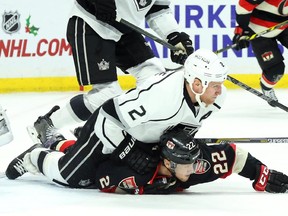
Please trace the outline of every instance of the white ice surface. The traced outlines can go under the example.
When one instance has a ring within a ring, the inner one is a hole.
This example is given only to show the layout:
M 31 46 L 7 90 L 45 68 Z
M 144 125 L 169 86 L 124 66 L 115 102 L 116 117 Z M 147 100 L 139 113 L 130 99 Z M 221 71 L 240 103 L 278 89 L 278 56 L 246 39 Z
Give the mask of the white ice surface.
M 173 195 L 127 195 L 107 194 L 94 190 L 69 189 L 58 186 L 50 182 L 45 177 L 26 174 L 15 181 L 4 178 L 0 178 L 0 215 L 38 216 L 43 215 L 118 215 L 160 215 L 210 215 L 232 216 L 245 215 L 287 215 L 288 194 L 279 194 L 259 193 L 254 191 L 249 180 L 234 174 L 226 179 L 192 187 L 184 193 Z M 272 108 L 262 99 L 244 90 L 228 90 L 225 105 L 221 111 L 205 121 L 203 126 L 196 136 L 200 137 L 288 137 L 288 113 L 278 108 Z M 4 172 L 9 162 L 19 154 L 33 144 L 26 131 L 26 126 L 32 124 L 39 115 L 43 115 L 55 104 L 62 105 L 77 92 L 58 92 L 56 93 L 34 93 L 0 94 L 0 104 L 6 109 L 11 122 L 11 126 L 14 134 L 14 139 L 10 144 L 0 147 L 0 172 Z M 288 174 L 288 143 L 282 144 L 237 144 L 247 150 L 271 168 Z M 276 91 L 279 101 L 288 106 L 288 89 Z

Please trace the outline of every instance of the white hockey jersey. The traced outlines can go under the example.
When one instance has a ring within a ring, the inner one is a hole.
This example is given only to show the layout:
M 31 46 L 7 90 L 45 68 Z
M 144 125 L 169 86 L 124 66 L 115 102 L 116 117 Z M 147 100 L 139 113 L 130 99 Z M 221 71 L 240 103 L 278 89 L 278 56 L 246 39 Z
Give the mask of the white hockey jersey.
M 164 39 L 172 32 L 178 31 L 178 25 L 169 7 L 170 3 L 170 0 L 128 0 L 115 0 L 117 17 L 117 21 L 122 18 L 137 26 L 143 25 L 145 18 L 149 25 L 158 35 Z M 117 41 L 119 40 L 122 34 L 119 30 L 112 26 L 107 23 L 102 22 L 96 19 L 94 15 L 90 13 L 86 10 L 75 0 L 74 5 L 71 12 L 71 17 L 76 16 L 80 17 L 94 29 L 102 38 Z M 163 6 L 163 9 L 147 16 L 146 16 L 153 5 Z M 169 23 L 169 25 L 166 24 Z
M 214 111 L 218 111 L 221 107 L 224 101 L 226 93 L 226 88 L 222 86 L 222 94 L 218 96 L 214 104 L 204 108 L 200 106 L 195 106 L 192 102 L 185 87 L 184 78 L 184 71 L 167 72 L 158 74 L 148 79 L 141 85 L 113 99 L 109 102 L 103 105 L 95 122 L 95 132 L 104 145 L 104 153 L 110 153 L 119 145 L 124 138 L 123 131 L 127 132 L 138 140 L 147 143 L 157 143 L 163 132 L 176 126 L 180 126 L 187 130 L 189 130 L 191 134 L 195 134 L 202 124 L 202 121 L 211 115 Z

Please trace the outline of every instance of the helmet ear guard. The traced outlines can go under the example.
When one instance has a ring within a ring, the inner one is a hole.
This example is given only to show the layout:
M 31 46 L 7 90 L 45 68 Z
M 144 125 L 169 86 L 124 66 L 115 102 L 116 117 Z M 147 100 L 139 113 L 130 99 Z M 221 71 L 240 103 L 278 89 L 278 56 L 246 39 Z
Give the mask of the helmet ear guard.
M 188 82 L 193 93 L 200 96 L 204 93 L 210 82 L 222 82 L 226 80 L 228 72 L 228 69 L 219 57 L 213 52 L 207 49 L 199 49 L 187 57 L 184 66 L 184 76 L 187 82 Z M 193 82 L 196 78 L 200 80 L 202 84 L 203 88 L 203 89 L 202 93 L 195 93 L 195 92 L 192 87 Z

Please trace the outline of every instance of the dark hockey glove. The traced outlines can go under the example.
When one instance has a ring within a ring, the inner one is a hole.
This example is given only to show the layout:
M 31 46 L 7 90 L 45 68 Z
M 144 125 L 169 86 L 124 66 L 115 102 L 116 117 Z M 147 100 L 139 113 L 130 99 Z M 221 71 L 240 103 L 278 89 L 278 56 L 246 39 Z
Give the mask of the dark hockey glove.
M 135 139 L 135 138 L 128 134 L 127 133 L 125 138 L 113 152 L 111 155 L 111 159 L 117 162 L 122 162 L 126 164 L 131 168 L 141 175 L 146 173 L 155 172 L 156 169 L 160 160 L 160 154 L 158 148 L 150 149 L 149 151 L 143 149 L 149 145 L 149 146 L 153 145 L 149 143 L 144 143 Z M 143 144 L 143 148 L 139 147 Z
M 179 33 L 180 32 L 176 32 L 169 34 L 167 37 L 168 43 L 175 46 L 175 47 L 181 49 L 176 51 L 171 50 L 171 54 L 170 56 L 172 61 L 179 64 L 184 65 L 186 58 L 187 60 L 187 56 L 188 56 L 194 52 L 193 44 L 188 34 L 187 34 L 183 32 Z
M 111 22 L 115 20 L 116 20 L 116 9 L 115 0 L 94 0 L 91 2 L 93 2 L 95 9 L 95 17 L 99 20 L 105 22 Z
M 237 50 L 241 50 L 241 49 L 249 47 L 250 42 L 249 39 L 252 34 L 250 30 L 243 30 L 241 27 L 237 26 L 234 31 L 233 44 L 236 44 L 235 48 L 233 49 Z
M 177 191 L 178 184 L 176 179 L 172 177 L 171 178 L 163 177 L 159 177 L 155 178 L 152 184 L 148 184 L 137 189 L 136 188 L 134 194 L 170 194 Z
M 257 191 L 266 191 L 270 193 L 285 193 L 288 188 L 288 176 L 280 172 L 273 170 L 268 169 L 265 165 L 258 165 L 256 169 L 256 175 L 255 179 L 253 183 L 253 188 Z

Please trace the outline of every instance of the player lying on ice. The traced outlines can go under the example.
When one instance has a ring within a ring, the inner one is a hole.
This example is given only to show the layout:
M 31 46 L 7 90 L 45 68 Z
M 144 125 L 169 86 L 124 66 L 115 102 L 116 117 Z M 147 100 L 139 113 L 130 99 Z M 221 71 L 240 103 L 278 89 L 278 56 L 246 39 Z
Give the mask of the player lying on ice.
M 288 188 L 288 176 L 280 172 L 270 169 L 264 164 L 253 156 L 248 152 L 232 143 L 209 145 L 198 141 L 182 129 L 175 128 L 161 135 L 159 146 L 160 150 L 155 146 L 145 146 L 147 152 L 159 157 L 159 162 L 156 168 L 145 174 L 140 174 L 135 171 L 125 164 L 116 163 L 108 157 L 99 164 L 95 164 L 95 178 L 91 182 L 84 181 L 80 184 L 72 184 L 65 180 L 60 173 L 59 167 L 56 158 L 62 157 L 66 153 L 73 147 L 75 141 L 67 140 L 63 140 L 54 144 L 54 148 L 61 151 L 44 149 L 41 144 L 36 144 L 13 160 L 9 165 L 5 173 L 9 179 L 15 179 L 27 172 L 35 174 L 41 173 L 54 182 L 66 186 L 70 187 L 99 189 L 104 192 L 108 192 L 138 194 L 167 194 L 181 191 L 197 184 L 205 183 L 230 176 L 233 172 L 253 181 L 252 186 L 257 191 L 266 191 L 272 193 L 284 193 Z M 69 173 L 72 177 L 76 168 Z M 86 170 L 92 170 L 88 166 Z M 83 172 L 83 180 L 86 176 Z M 76 167 L 82 164 L 75 164 Z M 20 159 L 24 163 L 19 163 Z
M 75 188 L 85 188 L 95 185 L 96 175 L 106 176 L 99 172 L 99 165 L 111 160 L 112 165 L 132 168 L 135 174 L 142 176 L 148 174 L 152 177 L 159 164 L 159 154 L 153 154 L 152 146 L 160 144 L 160 137 L 171 128 L 184 128 L 193 136 L 201 126 L 202 122 L 222 107 L 225 97 L 225 88 L 223 84 L 227 76 L 228 70 L 222 60 L 212 51 L 204 49 L 198 49 L 193 54 L 189 55 L 184 65 L 184 69 L 157 74 L 149 78 L 136 88 L 107 101 L 93 113 L 83 127 L 79 137 L 73 146 L 63 154 L 65 148 L 69 147 L 69 142 L 57 132 L 50 117 L 51 112 L 39 118 L 34 124 L 42 144 L 55 151 L 32 147 L 12 161 L 6 172 L 8 179 L 15 179 L 30 170 L 28 164 L 35 168 L 53 181 Z M 233 145 L 222 145 L 206 148 L 204 143 L 202 148 L 201 144 L 202 158 L 195 163 L 207 168 L 199 175 L 201 169 L 196 169 L 197 175 L 191 175 L 191 179 L 185 183 L 181 183 L 181 187 L 186 188 L 194 184 L 210 181 L 227 176 L 233 172 L 256 181 L 254 185 L 257 190 L 264 190 L 276 192 L 286 192 L 287 177 L 275 171 L 268 172 L 267 168 L 251 156 L 247 152 L 240 150 Z M 118 186 L 118 182 L 130 176 L 135 176 L 130 174 L 118 181 L 112 183 L 106 182 L 107 178 L 102 179 L 102 185 L 97 185 L 99 189 L 110 188 L 110 186 Z M 148 180 L 143 183 L 137 183 L 135 187 L 144 186 Z M 148 193 L 147 186 L 143 193 Z M 175 166 L 171 166 L 172 174 Z M 115 172 L 116 177 L 120 172 Z M 263 187 L 258 187 L 261 182 Z

